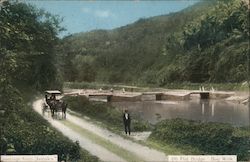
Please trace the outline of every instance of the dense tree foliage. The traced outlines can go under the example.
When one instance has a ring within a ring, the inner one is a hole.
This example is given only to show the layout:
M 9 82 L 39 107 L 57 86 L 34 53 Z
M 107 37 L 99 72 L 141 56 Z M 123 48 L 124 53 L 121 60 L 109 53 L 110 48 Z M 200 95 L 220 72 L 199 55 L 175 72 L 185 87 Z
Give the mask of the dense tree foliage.
M 32 6 L 21 3 L 12 4 L 7 2 L 3 2 L 0 12 L 0 35 L 1 37 L 0 42 L 1 58 L 1 62 L 6 62 L 5 60 L 9 59 L 9 63 L 4 63 L 6 64 L 2 66 L 10 66 L 8 67 L 3 67 L 0 69 L 4 69 L 7 76 L 14 82 L 25 83 L 37 89 L 42 90 L 51 86 L 55 86 L 57 81 L 56 76 L 55 49 L 55 45 L 58 40 L 57 35 L 60 30 L 63 30 L 59 26 L 59 19 L 42 10 L 38 10 Z
M 238 82 L 246 80 L 247 73 L 246 73 L 248 48 L 249 34 L 249 18 L 248 20 L 249 11 L 245 3 L 240 1 L 228 1 L 224 2 L 219 2 L 211 12 L 209 13 L 197 23 L 194 23 L 188 28 L 183 32 L 184 40 L 184 47 L 189 53 L 193 54 L 195 59 L 191 59 L 187 60 L 190 65 L 187 67 L 189 76 L 187 76 L 190 80 L 195 79 L 197 81 L 204 81 L 199 79 L 218 82 Z M 189 66 L 192 69 L 188 69 Z
M 61 57 L 65 58 L 63 69 L 64 73 L 64 78 L 69 81 L 91 81 L 108 82 L 139 83 L 154 84 L 162 86 L 174 82 L 193 82 L 197 83 L 206 82 L 217 82 L 221 83 L 228 82 L 241 82 L 246 80 L 247 72 L 246 68 L 247 62 L 249 31 L 249 10 L 246 4 L 240 0 L 229 0 L 227 1 L 206 1 L 200 2 L 180 12 L 145 19 L 141 19 L 134 23 L 123 27 L 112 30 L 99 30 L 86 33 L 80 33 L 68 36 L 63 39 L 60 45 L 60 51 Z M 86 57 L 90 60 L 87 64 L 83 59 L 77 59 Z
M 31 107 L 26 104 L 28 102 L 24 96 L 28 94 L 27 90 L 33 89 L 33 92 L 40 91 L 51 87 L 56 88 L 60 88 L 61 84 L 57 78 L 55 47 L 58 41 L 58 32 L 63 29 L 59 25 L 59 18 L 41 10 L 38 10 L 32 6 L 22 3 L 4 1 L 0 3 L 0 131 L 0 154 L 59 154 L 59 160 L 68 160 L 75 161 L 81 158 L 81 148 L 77 142 L 74 143 L 55 130 L 41 117 L 33 111 Z M 93 158 L 85 152 L 82 160 L 90 161 L 97 158 Z M 31 100 L 31 95 L 28 99 Z

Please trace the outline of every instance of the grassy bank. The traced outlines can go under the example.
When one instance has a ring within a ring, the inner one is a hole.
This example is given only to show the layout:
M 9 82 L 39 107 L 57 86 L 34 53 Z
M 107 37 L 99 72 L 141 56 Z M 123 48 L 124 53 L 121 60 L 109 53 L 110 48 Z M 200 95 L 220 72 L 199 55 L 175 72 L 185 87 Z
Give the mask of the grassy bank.
M 204 123 L 200 122 L 181 119 L 175 119 L 173 120 L 165 120 L 158 123 L 155 127 L 151 134 L 150 139 L 153 143 L 161 145 L 167 145 L 171 144 L 188 151 L 188 147 L 190 147 L 194 150 L 197 149 L 197 154 L 234 154 L 238 156 L 238 160 L 250 160 L 250 152 L 249 154 L 250 146 L 250 131 L 249 127 L 243 128 L 235 128 L 230 125 L 226 124 L 216 123 Z M 185 150 L 185 153 L 189 154 L 191 153 L 187 153 Z
M 87 116 L 95 120 L 103 123 L 103 124 L 117 132 L 119 132 L 123 131 L 123 124 L 122 111 L 117 109 L 108 103 L 98 102 L 91 102 L 84 96 L 66 96 L 62 99 L 65 100 L 68 104 L 70 109 L 79 113 L 85 116 Z M 151 129 L 150 125 L 146 122 L 144 122 L 141 120 L 133 119 L 131 125 L 131 130 L 134 131 L 144 131 L 149 130 Z
M 112 88 L 115 90 L 120 90 L 123 88 L 128 91 L 134 90 L 135 91 L 146 91 L 152 89 L 180 89 L 195 90 L 199 90 L 202 85 L 206 90 L 211 90 L 212 88 L 216 90 L 227 91 L 248 91 L 248 86 L 246 82 L 244 83 L 192 83 L 188 82 L 182 83 L 170 83 L 165 85 L 161 87 L 158 87 L 154 85 L 148 85 L 138 84 L 140 85 L 135 84 L 126 86 L 122 84 L 109 84 L 93 82 L 65 82 L 64 84 L 64 88 L 79 89 L 98 89 L 103 88 L 101 89 L 107 90 Z

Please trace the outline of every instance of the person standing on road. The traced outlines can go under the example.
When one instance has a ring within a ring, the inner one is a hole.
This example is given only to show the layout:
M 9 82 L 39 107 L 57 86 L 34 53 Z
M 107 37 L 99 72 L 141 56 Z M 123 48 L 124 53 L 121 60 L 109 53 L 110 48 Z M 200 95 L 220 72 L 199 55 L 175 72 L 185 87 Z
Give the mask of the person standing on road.
M 123 119 L 125 130 L 126 135 L 128 133 L 130 136 L 130 125 L 131 121 L 130 114 L 129 115 L 128 110 L 125 110 L 123 115 Z

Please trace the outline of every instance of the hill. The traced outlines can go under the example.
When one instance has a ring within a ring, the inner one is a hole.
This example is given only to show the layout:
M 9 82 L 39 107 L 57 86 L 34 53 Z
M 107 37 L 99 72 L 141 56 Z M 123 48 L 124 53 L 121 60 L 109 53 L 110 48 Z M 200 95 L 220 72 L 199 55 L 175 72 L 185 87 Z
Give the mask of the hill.
M 85 33 L 79 33 L 68 36 L 64 38 L 58 48 L 58 52 L 60 59 L 64 60 L 61 65 L 65 81 L 78 81 L 120 83 L 155 84 L 161 86 L 174 82 L 193 82 L 197 83 L 206 82 L 240 82 L 246 80 L 247 49 L 249 34 L 249 25 L 247 17 L 249 13 L 246 3 L 239 1 L 203 1 L 196 4 L 179 12 L 144 19 L 140 19 L 134 23 L 112 30 L 97 30 Z

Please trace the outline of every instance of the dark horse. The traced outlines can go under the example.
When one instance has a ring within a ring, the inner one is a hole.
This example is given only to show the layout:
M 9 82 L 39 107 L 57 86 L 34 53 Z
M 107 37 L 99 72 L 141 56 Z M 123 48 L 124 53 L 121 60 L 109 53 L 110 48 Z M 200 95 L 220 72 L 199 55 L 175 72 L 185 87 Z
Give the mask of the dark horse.
M 66 119 L 66 115 L 67 105 L 68 107 L 67 103 L 63 102 L 65 101 L 60 100 L 58 101 L 57 101 L 54 107 L 54 112 L 52 114 L 53 116 L 55 111 L 56 112 L 57 112 L 61 111 L 62 113 L 62 118 Z
M 66 102 L 65 104 L 65 102 L 61 100 L 47 99 L 46 98 L 46 103 L 48 104 L 51 111 L 51 114 L 53 118 L 55 114 L 56 113 L 61 111 L 62 113 L 62 118 L 66 119 L 66 114 L 67 106 L 68 106 Z

